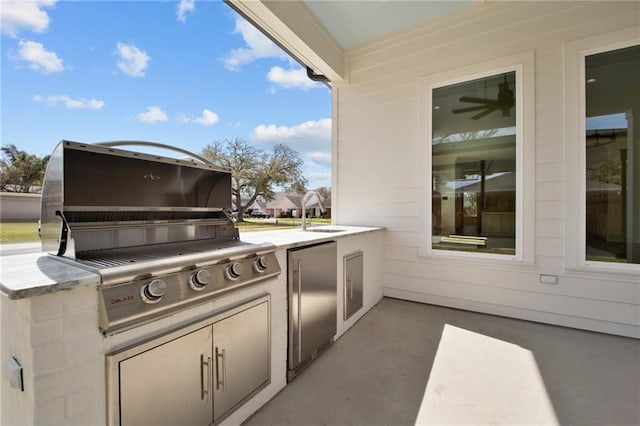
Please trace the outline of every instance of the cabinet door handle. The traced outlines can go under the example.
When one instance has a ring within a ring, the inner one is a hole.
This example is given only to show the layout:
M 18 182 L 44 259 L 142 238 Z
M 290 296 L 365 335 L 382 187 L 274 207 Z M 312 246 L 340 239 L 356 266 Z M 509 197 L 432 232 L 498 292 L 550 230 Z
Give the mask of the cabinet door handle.
M 216 358 L 216 390 L 220 390 L 225 391 L 226 373 L 226 353 L 225 349 L 222 349 L 221 352 L 217 346 L 215 350 Z
M 209 399 L 209 394 L 211 387 L 211 364 L 212 360 L 211 357 L 207 357 L 205 362 L 205 357 L 202 353 L 200 356 L 201 382 L 201 400 Z M 205 373 L 205 366 L 206 368 L 206 376 Z M 204 386 L 206 381 L 206 387 Z
M 302 296 L 302 281 L 301 260 L 299 259 L 297 260 L 298 278 L 298 304 L 297 308 L 298 326 L 297 333 L 298 331 L 298 350 L 297 359 L 299 363 L 301 361 L 302 353 L 302 323 L 301 325 L 302 319 L 301 315 L 302 309 L 301 310 Z
M 350 296 L 348 297 L 351 299 L 353 299 L 353 280 L 350 278 L 347 279 L 347 280 L 349 287 Z

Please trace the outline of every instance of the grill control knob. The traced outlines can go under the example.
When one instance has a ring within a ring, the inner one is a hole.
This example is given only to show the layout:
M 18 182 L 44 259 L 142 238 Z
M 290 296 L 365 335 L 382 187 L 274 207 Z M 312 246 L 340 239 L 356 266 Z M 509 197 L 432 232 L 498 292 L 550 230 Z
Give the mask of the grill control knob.
M 235 262 L 234 262 L 226 268 L 225 275 L 228 279 L 232 280 L 236 280 L 237 279 L 241 276 L 244 271 L 244 267 L 241 263 Z
M 162 280 L 158 279 L 154 279 L 143 287 L 141 291 L 142 300 L 146 303 L 151 304 L 159 302 L 166 292 L 167 288 L 167 284 Z
M 209 282 L 210 277 L 210 273 L 205 270 L 200 270 L 193 274 L 192 274 L 189 280 L 189 286 L 194 290 L 198 291 L 202 290 L 206 287 Z
M 253 265 L 256 272 L 261 273 L 265 271 L 268 267 L 268 259 L 264 256 L 260 256 L 255 260 Z

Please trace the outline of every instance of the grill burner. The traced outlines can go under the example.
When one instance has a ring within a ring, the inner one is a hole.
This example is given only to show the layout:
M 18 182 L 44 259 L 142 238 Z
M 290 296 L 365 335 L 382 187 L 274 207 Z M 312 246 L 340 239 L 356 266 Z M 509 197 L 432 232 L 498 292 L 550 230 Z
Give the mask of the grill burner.
M 225 212 L 231 210 L 231 173 L 227 170 L 218 168 L 193 154 L 189 155 L 197 161 L 168 158 L 113 148 L 117 145 L 140 145 L 172 149 L 184 154 L 185 150 L 151 142 L 116 142 L 93 145 L 62 141 L 51 155 L 43 184 L 41 222 L 42 245 L 54 258 L 98 273 L 101 277 L 99 314 L 101 330 L 106 333 L 120 331 L 171 313 L 186 306 L 209 299 L 224 292 L 271 278 L 281 273 L 273 244 L 252 244 L 240 241 L 237 227 Z

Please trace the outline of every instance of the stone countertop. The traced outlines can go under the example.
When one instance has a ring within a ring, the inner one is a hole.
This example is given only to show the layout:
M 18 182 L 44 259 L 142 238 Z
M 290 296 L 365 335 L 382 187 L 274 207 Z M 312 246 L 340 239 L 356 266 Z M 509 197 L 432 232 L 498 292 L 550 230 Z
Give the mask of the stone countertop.
M 39 252 L 35 253 L 19 254 L 0 257 L 0 291 L 12 299 L 21 299 L 54 292 L 70 290 L 75 288 L 99 285 L 100 277 L 96 274 L 73 266 L 51 258 L 47 253 Z
M 308 227 L 306 231 L 298 229 L 257 231 L 245 232 L 240 231 L 240 240 L 252 243 L 258 243 L 267 242 L 275 244 L 277 248 L 282 248 L 287 249 L 338 239 L 344 237 L 370 232 L 381 231 L 386 228 L 379 227 L 343 226 L 337 225 L 329 225 L 325 226 L 320 226 Z
M 0 255 L 0 292 L 6 295 L 11 299 L 19 299 L 82 287 L 99 285 L 100 281 L 99 275 L 52 258 L 46 253 L 39 252 L 31 253 L 24 253 L 20 250 L 11 255 Z M 385 228 L 331 225 L 309 228 L 306 232 L 299 229 L 265 231 L 241 232 L 241 240 L 251 243 L 267 242 L 275 244 L 279 248 L 292 248 L 336 239 L 352 235 L 383 230 Z M 318 229 L 331 232 L 310 231 L 309 229 Z

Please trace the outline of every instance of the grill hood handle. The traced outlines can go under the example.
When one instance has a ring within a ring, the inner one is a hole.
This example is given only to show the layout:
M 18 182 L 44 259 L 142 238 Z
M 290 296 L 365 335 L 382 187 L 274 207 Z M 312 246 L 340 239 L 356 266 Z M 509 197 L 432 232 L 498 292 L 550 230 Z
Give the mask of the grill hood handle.
M 111 141 L 107 142 L 94 143 L 97 145 L 109 147 L 124 146 L 139 146 L 160 148 L 169 150 L 184 154 L 195 160 L 197 160 L 203 163 L 208 165 L 215 166 L 212 162 L 198 155 L 184 149 L 156 142 L 142 141 Z

